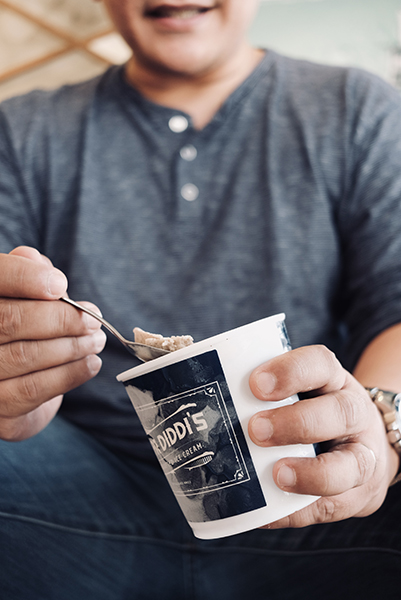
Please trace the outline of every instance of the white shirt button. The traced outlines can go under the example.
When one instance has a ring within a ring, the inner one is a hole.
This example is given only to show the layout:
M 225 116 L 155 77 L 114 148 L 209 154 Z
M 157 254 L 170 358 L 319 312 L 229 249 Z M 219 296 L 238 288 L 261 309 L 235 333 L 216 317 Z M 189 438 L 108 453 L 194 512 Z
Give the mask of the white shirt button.
M 168 123 L 170 130 L 176 133 L 179 133 L 185 131 L 188 127 L 189 123 L 186 117 L 185 117 L 181 115 L 178 115 L 171 117 Z
M 181 189 L 181 194 L 184 199 L 190 202 L 191 202 L 197 199 L 199 195 L 199 190 L 197 186 L 193 184 L 189 183 L 184 185 Z
M 181 158 L 189 162 L 194 160 L 197 156 L 197 149 L 192 145 L 187 145 L 183 147 L 182 147 L 180 151 L 180 154 Z

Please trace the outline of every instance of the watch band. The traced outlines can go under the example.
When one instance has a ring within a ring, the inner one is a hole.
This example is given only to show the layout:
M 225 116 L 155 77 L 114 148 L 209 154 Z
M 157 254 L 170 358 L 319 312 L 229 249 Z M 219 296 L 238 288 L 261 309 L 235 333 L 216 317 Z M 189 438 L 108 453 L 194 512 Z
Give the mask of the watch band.
M 374 388 L 365 388 L 381 414 L 384 423 L 386 428 L 389 443 L 394 447 L 400 458 L 400 464 L 398 472 L 390 484 L 390 487 L 401 480 L 401 432 L 399 422 L 397 422 L 397 415 L 400 409 L 401 401 L 401 393 L 398 393 L 382 390 L 376 387 Z

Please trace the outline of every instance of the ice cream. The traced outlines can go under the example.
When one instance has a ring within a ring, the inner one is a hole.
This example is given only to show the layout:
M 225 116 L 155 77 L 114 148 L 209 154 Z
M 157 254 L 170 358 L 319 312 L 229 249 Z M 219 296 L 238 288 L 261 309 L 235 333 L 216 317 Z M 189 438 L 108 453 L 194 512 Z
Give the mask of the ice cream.
M 134 330 L 135 342 L 147 345 L 169 351 L 174 351 L 192 344 L 194 340 L 193 340 L 192 336 L 188 335 L 165 337 L 160 334 L 154 334 L 145 331 L 137 327 Z

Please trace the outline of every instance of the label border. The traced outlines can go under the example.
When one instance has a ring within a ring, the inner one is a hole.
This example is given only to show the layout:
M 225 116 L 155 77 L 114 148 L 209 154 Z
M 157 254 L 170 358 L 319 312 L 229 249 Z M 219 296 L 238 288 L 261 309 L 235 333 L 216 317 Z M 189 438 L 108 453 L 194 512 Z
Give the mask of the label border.
M 207 493 L 241 484 L 251 479 L 241 447 L 233 426 L 220 385 L 218 381 L 211 382 L 187 391 L 181 392 L 173 396 L 168 396 L 155 402 L 148 403 L 137 408 L 138 412 L 142 412 L 150 408 L 171 402 L 175 402 L 181 398 L 179 397 L 188 398 L 193 395 L 199 394 L 200 391 L 204 391 L 206 395 L 215 397 L 218 407 L 222 416 L 239 469 L 243 473 L 243 477 L 239 480 L 235 479 L 228 480 L 224 482 L 207 486 L 189 491 L 184 491 L 179 487 L 179 483 L 174 483 L 170 481 L 169 474 L 165 470 L 165 475 L 173 489 L 175 494 L 188 497 Z M 152 446 L 162 463 L 166 462 L 165 457 L 153 443 Z M 212 394 L 208 393 L 205 388 L 214 387 L 218 389 Z M 156 426 L 156 427 L 145 432 L 148 438 L 151 431 L 160 425 L 163 421 Z M 166 420 L 170 419 L 176 413 L 172 413 Z

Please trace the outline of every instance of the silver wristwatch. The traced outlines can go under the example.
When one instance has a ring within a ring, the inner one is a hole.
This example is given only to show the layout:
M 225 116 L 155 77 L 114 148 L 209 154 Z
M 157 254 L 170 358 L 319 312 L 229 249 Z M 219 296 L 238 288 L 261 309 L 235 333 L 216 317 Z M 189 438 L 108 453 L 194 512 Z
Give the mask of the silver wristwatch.
M 401 461 L 401 393 L 396 393 L 382 390 L 376 387 L 377 388 L 365 388 L 368 392 L 371 398 L 379 410 L 382 416 L 387 432 L 388 439 L 399 455 Z M 397 475 L 390 485 L 401 481 L 401 462 L 400 464 L 400 469 Z

